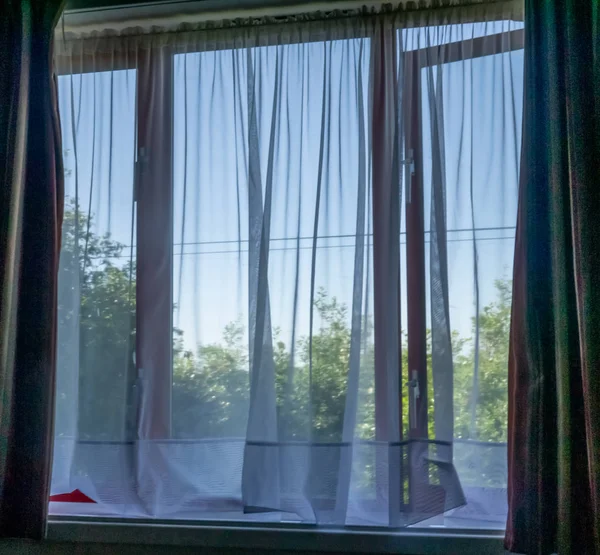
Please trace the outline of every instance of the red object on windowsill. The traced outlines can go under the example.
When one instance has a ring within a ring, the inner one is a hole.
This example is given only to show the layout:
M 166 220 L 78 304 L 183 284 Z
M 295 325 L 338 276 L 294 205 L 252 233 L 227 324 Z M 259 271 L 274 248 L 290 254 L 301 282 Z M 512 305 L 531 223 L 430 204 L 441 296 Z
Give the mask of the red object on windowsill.
M 78 489 L 76 489 L 69 493 L 59 494 L 50 496 L 49 500 L 53 502 L 62 502 L 85 503 L 97 503 L 95 501 L 83 493 Z

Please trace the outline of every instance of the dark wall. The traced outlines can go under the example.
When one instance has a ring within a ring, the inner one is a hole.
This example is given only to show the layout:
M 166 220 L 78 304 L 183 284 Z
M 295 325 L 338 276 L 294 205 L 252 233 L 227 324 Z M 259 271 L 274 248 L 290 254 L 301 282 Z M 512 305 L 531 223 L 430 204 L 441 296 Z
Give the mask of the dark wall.
M 122 555 L 193 555 L 261 555 L 255 550 L 236 550 L 214 549 L 195 547 L 141 546 L 118 544 L 78 543 L 48 542 L 34 542 L 18 540 L 0 540 L 0 555 Z M 324 555 L 308 552 L 270 551 L 268 555 Z

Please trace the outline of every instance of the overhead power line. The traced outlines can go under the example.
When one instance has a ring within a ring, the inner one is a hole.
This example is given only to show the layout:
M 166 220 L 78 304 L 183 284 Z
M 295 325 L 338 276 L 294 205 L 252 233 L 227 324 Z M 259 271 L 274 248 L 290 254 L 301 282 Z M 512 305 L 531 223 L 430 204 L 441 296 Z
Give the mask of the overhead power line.
M 207 255 L 224 254 L 231 254 L 236 255 L 249 253 L 248 248 L 236 249 L 188 251 L 177 251 L 172 254 L 175 256 Z M 509 240 L 515 240 L 515 236 L 498 235 L 491 237 L 484 237 L 473 239 L 472 237 L 448 239 L 445 242 L 450 243 Z M 269 252 L 295 251 L 298 250 L 312 250 L 314 245 L 308 245 L 302 246 L 292 245 L 290 246 L 269 248 Z M 183 245 L 212 245 L 248 243 L 247 239 L 240 241 L 213 241 L 189 243 L 183 243 Z M 335 249 L 352 248 L 356 246 L 354 242 L 350 244 L 317 245 L 313 248 L 320 249 Z M 129 257 L 128 253 L 111 256 L 90 256 L 89 259 L 116 259 Z M 330 236 L 321 236 L 317 239 L 338 239 L 351 238 L 356 239 L 356 235 L 332 235 Z M 271 242 L 280 241 L 299 241 L 313 239 L 309 237 L 305 237 L 297 238 L 291 237 L 287 238 L 272 239 Z M 509 230 L 514 230 L 514 227 L 496 228 L 477 229 L 474 231 Z M 424 244 L 431 244 L 431 239 L 425 239 Z M 174 247 L 182 247 L 182 243 L 175 243 Z M 401 247 L 407 244 L 406 240 L 400 242 Z M 365 234 L 364 238 L 370 238 L 373 234 Z M 132 246 L 124 246 L 123 249 L 128 250 Z M 465 230 L 458 230 L 464 232 L 473 230 L 464 229 Z

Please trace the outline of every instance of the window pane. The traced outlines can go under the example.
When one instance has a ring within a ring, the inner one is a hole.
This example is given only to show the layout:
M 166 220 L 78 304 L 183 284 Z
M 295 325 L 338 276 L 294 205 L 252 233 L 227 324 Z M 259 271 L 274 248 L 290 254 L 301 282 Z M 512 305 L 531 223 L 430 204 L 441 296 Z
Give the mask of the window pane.
M 279 441 L 341 441 L 349 360 L 358 206 L 362 207 L 364 262 L 361 306 L 363 335 L 360 350 L 361 378 L 358 427 L 362 438 L 374 439 L 371 248 L 367 142 L 369 129 L 368 113 L 369 41 L 358 39 L 177 55 L 174 66 L 174 290 L 173 439 L 196 440 L 181 456 L 198 469 L 195 475 L 187 474 L 186 488 L 205 488 L 211 495 L 240 497 L 245 441 L 249 429 L 252 338 L 255 278 L 258 236 L 268 237 L 268 328 L 264 340 L 275 374 L 274 415 Z M 322 482 L 312 484 L 320 495 L 334 497 L 336 476 L 324 476 Z M 340 450 L 321 450 L 322 458 L 334 469 Z M 307 470 L 301 452 L 295 459 L 298 484 Z M 292 490 L 294 469 L 291 461 L 282 480 Z M 372 479 L 372 461 L 360 475 L 362 482 Z M 315 235 L 315 213 L 320 221 Z M 292 461 L 292 451 L 281 456 Z M 311 312 L 313 339 L 310 345 Z M 316 202 L 320 182 L 320 202 Z
M 134 378 L 132 361 L 135 331 L 135 255 L 133 225 L 133 175 L 134 170 L 136 73 L 132 70 L 60 76 L 58 80 L 65 174 L 65 206 L 59 274 L 57 376 L 55 442 L 52 491 L 60 494 L 78 488 L 93 496 L 107 473 L 112 476 L 113 486 L 119 489 L 118 477 L 122 475 L 122 442 L 132 439 L 135 423 L 135 410 L 132 387 Z
M 411 70 L 415 49 L 431 47 L 443 61 L 444 44 L 462 39 L 471 46 L 487 33 L 513 30 L 509 24 L 434 27 L 398 32 L 396 45 L 370 37 L 362 22 L 335 27 L 335 36 L 363 37 L 346 40 L 290 40 L 278 45 L 217 50 L 200 38 L 182 55 L 158 47 L 143 63 L 139 137 L 153 138 L 140 152 L 143 168 L 135 206 L 133 194 L 136 135 L 136 71 L 117 71 L 60 77 L 59 86 L 67 184 L 67 201 L 60 266 L 57 418 L 53 494 L 80 489 L 100 504 L 84 511 L 141 517 L 309 522 L 394 527 L 415 523 L 502 527 L 506 512 L 506 371 L 522 91 L 522 51 L 482 56 L 473 49 L 457 50 L 465 59 Z M 415 234 L 404 220 L 413 200 L 407 193 L 411 155 L 419 162 L 413 184 L 423 185 L 424 215 Z M 426 306 L 426 325 L 410 325 L 422 347 L 423 368 L 409 368 L 408 306 Z M 418 290 L 407 289 L 414 244 L 426 258 Z M 420 393 L 407 383 L 415 371 L 427 376 L 428 391 Z M 405 94 L 412 79 L 421 87 L 410 109 Z M 426 395 L 422 413 L 410 415 L 413 400 Z M 374 312 L 374 277 L 385 292 Z M 407 128 L 422 136 L 410 143 Z
M 428 328 L 436 333 L 434 297 L 439 291 L 440 254 L 437 246 L 433 184 L 436 179 L 443 181 L 445 192 L 444 204 L 445 215 L 449 313 L 453 370 L 453 395 L 454 461 L 468 502 L 466 507 L 453 511 L 445 521 L 448 526 L 482 525 L 503 528 L 506 520 L 508 360 L 512 268 L 516 219 L 521 130 L 523 81 L 523 50 L 516 50 L 422 69 L 425 210 L 425 236 Z M 435 405 L 443 397 L 430 357 L 430 434 L 435 437 Z

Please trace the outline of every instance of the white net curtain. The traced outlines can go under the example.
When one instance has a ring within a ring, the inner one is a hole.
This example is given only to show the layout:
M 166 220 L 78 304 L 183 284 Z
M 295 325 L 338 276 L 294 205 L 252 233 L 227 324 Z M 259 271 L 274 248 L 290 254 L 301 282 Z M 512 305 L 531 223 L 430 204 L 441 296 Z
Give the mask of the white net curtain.
M 66 203 L 60 271 L 58 373 L 52 495 L 79 491 L 96 503 L 51 502 L 51 512 L 158 518 L 247 520 L 400 527 L 418 523 L 503 526 L 505 517 L 508 333 L 519 163 L 523 61 L 520 14 L 511 1 L 439 8 L 358 10 L 349 12 L 160 27 L 78 32 L 60 27 L 55 48 L 66 177 Z

